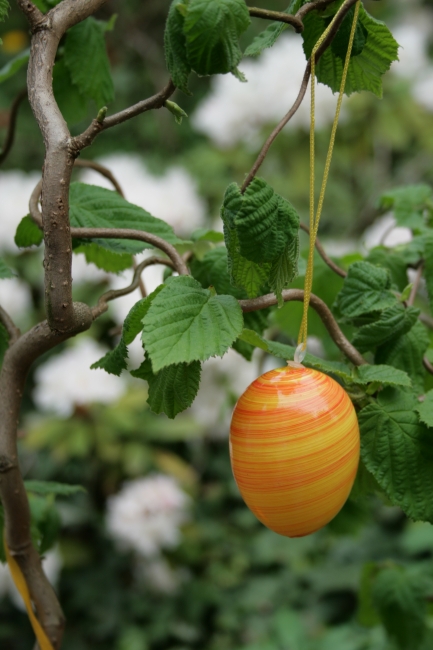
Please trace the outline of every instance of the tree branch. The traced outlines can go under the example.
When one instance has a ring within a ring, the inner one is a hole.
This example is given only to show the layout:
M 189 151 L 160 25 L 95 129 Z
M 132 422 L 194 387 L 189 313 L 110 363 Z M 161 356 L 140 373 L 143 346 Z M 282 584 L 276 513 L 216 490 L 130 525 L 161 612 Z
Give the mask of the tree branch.
M 163 251 L 170 259 L 173 263 L 175 270 L 181 275 L 189 275 L 188 269 L 180 254 L 176 251 L 175 247 L 156 235 L 141 230 L 97 228 L 70 228 L 70 234 L 72 238 L 87 239 L 125 239 L 141 241 L 150 244 Z M 42 222 L 42 216 L 39 210 L 38 203 L 41 187 L 42 180 L 35 188 L 32 193 L 29 204 L 29 209 L 30 215 L 34 222 L 41 228 Z
M 315 0 L 314 2 L 310 2 L 305 4 L 300 8 L 296 14 L 297 18 L 302 20 L 304 17 L 306 15 L 312 11 L 317 10 L 319 11 L 324 9 L 334 2 L 336 0 Z
M 29 0 L 17 0 L 17 4 L 20 9 L 27 19 L 30 25 L 33 29 L 43 22 L 45 18 L 44 14 Z
M 368 364 L 362 356 L 347 339 L 339 327 L 333 315 L 328 307 L 320 298 L 313 294 L 310 295 L 310 305 L 318 314 L 333 340 L 337 346 L 343 353 L 354 365 L 358 366 Z M 277 299 L 273 293 L 247 300 L 238 300 L 243 312 L 250 312 L 266 308 L 277 304 Z M 304 291 L 299 289 L 290 289 L 282 291 L 283 301 L 304 301 Z
M 121 289 L 115 290 L 110 290 L 101 295 L 96 306 L 92 309 L 92 313 L 95 320 L 97 318 L 108 309 L 108 302 L 131 293 L 140 286 L 140 280 L 141 274 L 146 267 L 151 265 L 162 264 L 170 267 L 175 270 L 175 266 L 171 260 L 154 256 L 146 259 L 137 266 L 134 273 L 133 279 L 130 285 Z
M 303 31 L 304 27 L 301 19 L 294 15 L 289 14 L 282 12 L 274 11 L 253 7 L 248 7 L 248 9 L 250 16 L 274 21 L 282 22 L 290 25 L 295 28 L 296 32 L 300 33 Z
M 329 258 L 324 249 L 318 238 L 316 236 L 315 246 L 319 254 L 328 266 L 338 275 L 343 278 L 347 277 L 347 272 L 342 269 L 330 258 Z M 300 225 L 300 229 L 307 233 L 309 236 L 310 232 L 309 227 L 302 223 Z
M 0 305 L 0 323 L 2 323 L 6 330 L 9 336 L 9 345 L 13 344 L 16 340 L 20 337 L 21 333 L 18 327 L 14 323 L 12 319 L 6 311 Z
M 72 139 L 72 146 L 77 153 L 91 144 L 97 135 L 101 132 L 126 121 L 149 110 L 162 108 L 165 102 L 174 92 L 176 88 L 171 78 L 167 85 L 158 93 L 153 96 L 102 120 L 94 119 L 88 128 L 81 134 Z
M 4 510 L 6 540 L 11 553 L 18 563 L 26 581 L 39 620 L 56 650 L 60 647 L 64 625 L 64 617 L 54 591 L 44 573 L 39 556 L 31 541 L 30 528 L 30 513 L 27 496 L 18 463 L 18 455 L 16 443 L 20 406 L 27 374 L 34 361 L 47 351 L 74 335 L 89 328 L 93 320 L 90 308 L 82 303 L 74 303 L 74 321 L 68 333 L 59 333 L 52 330 L 47 321 L 37 325 L 14 342 L 5 353 L 0 375 L 0 497 Z
M 258 156 L 244 182 L 241 189 L 243 194 L 257 173 L 260 167 L 264 161 L 269 150 L 275 139 L 290 120 L 295 115 L 305 96 L 311 74 L 311 61 L 309 60 L 305 70 L 299 93 L 294 103 L 288 112 L 274 129 L 265 142 Z M 350 9 L 358 0 L 347 0 L 342 7 L 341 11 L 332 28 L 324 41 L 317 51 L 315 61 L 317 63 L 322 55 L 334 38 L 344 18 Z M 318 3 L 308 3 L 312 5 Z M 316 8 L 312 7 L 310 11 Z
M 16 97 L 11 107 L 10 114 L 9 123 L 7 128 L 7 132 L 3 148 L 0 153 L 0 164 L 4 162 L 10 151 L 13 146 L 16 128 L 17 119 L 19 108 L 22 102 L 27 96 L 27 89 L 23 89 Z

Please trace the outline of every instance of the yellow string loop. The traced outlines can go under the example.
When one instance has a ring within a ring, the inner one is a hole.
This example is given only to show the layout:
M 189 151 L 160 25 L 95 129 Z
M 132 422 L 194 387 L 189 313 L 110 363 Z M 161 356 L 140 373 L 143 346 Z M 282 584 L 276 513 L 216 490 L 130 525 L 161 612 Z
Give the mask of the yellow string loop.
M 7 561 L 14 583 L 20 594 L 24 602 L 31 624 L 39 645 L 40 650 L 54 650 L 50 641 L 34 613 L 29 591 L 23 574 L 18 564 L 15 559 L 11 554 L 7 545 L 5 535 L 4 536 L 4 547 Z
M 326 159 L 323 179 L 318 202 L 317 213 L 315 213 L 315 58 L 317 51 L 327 36 L 343 7 L 340 8 L 327 28 L 320 37 L 313 49 L 311 56 L 311 106 L 310 129 L 310 236 L 309 251 L 304 290 L 304 303 L 303 314 L 298 339 L 298 350 L 305 353 L 307 344 L 308 310 L 313 279 L 314 251 L 316 238 L 323 207 L 324 200 L 337 129 L 348 71 L 360 6 L 360 0 L 356 4 L 346 57 L 343 70 L 337 106 L 332 128 L 330 142 Z

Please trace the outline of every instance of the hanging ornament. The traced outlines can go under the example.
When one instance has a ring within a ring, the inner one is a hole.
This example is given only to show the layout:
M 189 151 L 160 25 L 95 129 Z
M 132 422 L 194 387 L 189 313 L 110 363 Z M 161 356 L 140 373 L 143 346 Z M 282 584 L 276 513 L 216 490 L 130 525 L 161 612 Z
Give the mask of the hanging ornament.
M 282 535 L 296 537 L 310 534 L 327 524 L 342 508 L 350 492 L 355 478 L 359 460 L 360 439 L 357 418 L 351 400 L 341 386 L 327 375 L 290 361 L 287 367 L 267 372 L 254 381 L 238 400 L 232 418 L 230 433 L 230 456 L 235 479 L 244 500 L 250 509 L 265 526 Z

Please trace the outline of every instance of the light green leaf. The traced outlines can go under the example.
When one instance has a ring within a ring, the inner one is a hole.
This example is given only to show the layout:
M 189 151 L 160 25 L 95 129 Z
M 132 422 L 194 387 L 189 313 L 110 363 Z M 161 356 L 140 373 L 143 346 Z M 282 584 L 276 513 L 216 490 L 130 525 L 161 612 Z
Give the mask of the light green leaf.
M 239 37 L 248 27 L 250 23 L 249 12 L 244 0 L 189 0 L 184 25 L 184 33 L 186 37 L 186 44 L 188 60 L 192 68 L 200 75 L 223 74 L 234 71 L 237 67 L 242 57 L 238 41 Z
M 375 266 L 367 262 L 356 262 L 349 267 L 347 276 L 344 281 L 343 287 L 336 299 L 336 305 L 342 316 L 351 319 L 361 315 L 376 311 L 380 311 L 388 308 L 394 305 L 397 301 L 395 295 L 390 291 L 391 285 L 391 280 L 389 272 L 386 269 Z
M 433 390 L 429 390 L 426 394 L 423 401 L 417 405 L 415 410 L 417 411 L 421 422 L 425 424 L 429 427 L 433 427 Z
M 17 73 L 24 65 L 28 63 L 30 56 L 30 50 L 26 49 L 18 54 L 17 56 L 12 59 L 0 69 L 0 83 L 2 83 Z
M 359 29 L 365 38 L 365 42 L 361 52 L 357 56 L 353 56 L 350 61 L 345 90 L 347 95 L 364 90 L 372 91 L 377 97 L 382 97 L 382 76 L 390 67 L 392 62 L 398 59 L 398 44 L 385 24 L 369 15 L 361 5 L 359 15 Z M 340 43 L 337 55 L 334 48 L 327 48 L 316 67 L 316 73 L 318 81 L 328 86 L 335 92 L 339 92 L 344 62 L 340 55 L 343 53 L 345 40 L 344 36 L 336 43 Z M 302 34 L 304 41 L 304 50 L 306 57 L 310 57 L 314 46 L 329 22 L 315 10 L 304 17 L 304 30 Z
M 183 243 L 174 233 L 173 228 L 163 221 L 152 216 L 143 209 L 126 201 L 117 192 L 95 186 L 79 183 L 72 183 L 70 190 L 70 213 L 71 225 L 75 227 L 106 228 L 123 228 L 140 230 L 154 234 L 173 244 Z M 143 242 L 129 240 L 105 239 L 94 239 L 92 243 L 115 253 L 123 253 L 136 254 L 146 248 L 152 248 L 152 246 Z
M 375 359 L 375 364 L 386 364 L 404 371 L 409 375 L 412 381 L 414 390 L 419 394 L 424 392 L 425 371 L 422 364 L 423 357 L 429 345 L 429 337 L 426 329 L 419 320 L 410 331 L 406 334 L 390 341 L 379 347 L 376 352 Z
M 0 258 L 0 279 L 8 279 L 12 278 L 16 275 L 15 274 L 6 264 L 3 260 L 4 259 Z
M 433 490 L 433 433 L 424 425 L 419 423 L 415 408 L 417 404 L 416 397 L 409 392 L 386 387 L 379 395 L 376 402 L 365 407 L 359 414 L 359 421 L 361 432 L 361 455 L 366 466 L 394 505 L 400 506 L 408 516 L 414 519 L 433 522 L 433 501 L 431 497 Z
M 168 278 L 167 284 L 154 300 L 143 321 L 144 325 L 142 338 L 145 349 L 151 360 L 153 372 L 157 372 L 162 368 L 169 365 L 206 359 L 212 356 L 223 356 L 242 330 L 243 320 L 241 308 L 233 296 L 223 295 L 214 295 L 208 290 L 203 289 L 197 281 L 187 276 Z
M 64 57 L 65 63 L 70 72 L 72 81 L 77 87 L 82 96 L 93 100 L 98 108 L 108 105 L 114 100 L 114 90 L 106 48 L 105 41 L 106 23 L 97 20 L 92 17 L 88 18 L 71 28 L 67 33 L 65 42 Z
M 432 196 L 433 190 L 429 185 L 423 184 L 418 184 L 395 188 L 386 192 L 380 198 L 379 207 L 385 210 L 393 210 L 396 221 L 398 225 L 414 229 L 422 228 L 424 224 L 423 213 L 427 203 Z
M 120 376 L 123 370 L 127 368 L 128 351 L 127 346 L 131 344 L 143 328 L 142 320 L 147 313 L 153 300 L 158 294 L 163 289 L 164 285 L 160 285 L 148 296 L 137 302 L 130 310 L 123 324 L 121 338 L 117 346 L 112 350 L 108 352 L 98 361 L 91 365 L 91 369 L 99 368 L 104 369 L 107 373 Z
M 267 28 L 255 37 L 250 45 L 246 49 L 244 53 L 245 56 L 258 57 L 264 49 L 272 47 L 278 39 L 281 34 L 288 28 L 288 24 L 281 22 L 271 22 Z M 289 14 L 295 14 L 302 4 L 302 0 L 293 0 L 288 8 L 283 12 Z
M 147 357 L 139 369 L 130 372 L 135 377 L 145 380 L 149 383 L 149 389 L 147 402 L 154 413 L 165 413 L 170 419 L 174 419 L 176 415 L 190 406 L 196 397 L 199 387 L 201 371 L 201 365 L 199 361 L 195 361 L 191 363 L 184 363 L 168 366 L 162 369 L 156 374 L 153 373 L 150 360 Z
M 24 248 L 32 246 L 39 246 L 43 240 L 43 233 L 39 227 L 35 223 L 31 217 L 28 215 L 22 219 L 17 228 L 14 241 L 19 248 Z
M 53 90 L 57 103 L 62 114 L 67 123 L 73 125 L 81 121 L 86 117 L 88 110 L 88 99 L 80 91 L 77 85 L 72 82 L 71 74 L 65 63 L 65 58 L 63 57 L 56 61 L 53 71 Z
M 392 283 L 401 291 L 407 286 L 407 265 L 403 255 L 396 251 L 383 246 L 379 246 L 372 248 L 364 261 L 388 269 L 391 275 Z
M 86 492 L 86 490 L 83 486 L 60 483 L 48 481 L 28 480 L 24 482 L 26 491 L 43 496 L 51 495 L 62 496 L 69 496 L 81 492 Z
M 394 566 L 382 570 L 375 579 L 372 588 L 372 599 L 390 638 L 396 643 L 398 648 L 402 650 L 418 650 L 421 646 L 427 630 L 426 623 L 427 606 L 426 599 L 426 586 L 420 575 L 412 574 L 402 567 Z
M 0 0 L 0 21 L 3 21 L 7 16 L 10 8 L 8 0 Z
M 200 228 L 196 230 L 191 234 L 191 239 L 193 242 L 204 241 L 208 241 L 214 243 L 219 243 L 224 242 L 224 237 L 223 233 L 205 228 Z
M 412 307 L 405 308 L 400 302 L 395 305 L 383 311 L 375 322 L 360 327 L 353 339 L 353 345 L 360 351 L 374 350 L 381 345 L 408 332 L 415 324 L 419 316 L 420 310 Z
M 175 85 L 186 94 L 191 95 L 187 85 L 189 75 L 191 71 L 191 66 L 188 60 L 186 49 L 186 38 L 183 30 L 184 24 L 184 16 L 177 10 L 182 0 L 174 0 L 171 5 L 168 14 L 164 37 L 166 64 Z
M 385 365 L 364 365 L 358 367 L 353 377 L 353 382 L 359 384 L 365 385 L 371 382 L 376 382 L 383 385 L 412 387 L 412 382 L 408 374 L 391 366 Z
M 133 266 L 133 255 L 126 253 L 119 253 L 103 248 L 97 244 L 91 242 L 72 247 L 75 254 L 83 253 L 87 263 L 92 263 L 99 268 L 107 272 L 118 273 Z M 74 239 L 74 244 L 77 242 Z

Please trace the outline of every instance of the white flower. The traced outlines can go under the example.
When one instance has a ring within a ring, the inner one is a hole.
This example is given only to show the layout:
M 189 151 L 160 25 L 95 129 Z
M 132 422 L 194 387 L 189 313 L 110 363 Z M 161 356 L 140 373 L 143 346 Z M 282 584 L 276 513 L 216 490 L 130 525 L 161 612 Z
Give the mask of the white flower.
M 206 210 L 205 204 L 202 198 L 198 195 L 195 181 L 186 170 L 178 166 L 173 166 L 167 169 L 163 175 L 157 176 L 147 170 L 143 161 L 139 156 L 127 154 L 118 154 L 102 158 L 99 162 L 110 169 L 120 184 L 127 200 L 147 210 L 152 216 L 162 219 L 171 225 L 179 235 L 188 235 L 195 229 L 202 225 Z M 81 177 L 84 182 L 112 189 L 110 182 L 102 176 L 91 170 L 86 170 Z
M 287 112 L 299 93 L 306 65 L 306 61 L 299 36 L 288 34 L 281 37 L 273 47 L 264 51 L 258 60 L 244 59 L 238 68 L 247 76 L 247 83 L 241 83 L 231 75 L 217 76 L 212 81 L 212 91 L 199 106 L 192 118 L 193 127 L 207 134 L 219 147 L 228 147 L 240 141 L 252 141 L 256 146 L 257 134 L 263 125 L 279 121 Z M 337 98 L 328 87 L 318 83 L 316 90 L 316 102 L 317 108 L 316 123 L 319 128 L 332 122 L 335 112 Z M 310 111 L 309 92 L 287 128 L 299 127 L 308 128 L 310 123 Z
M 8 595 L 12 602 L 18 609 L 25 610 L 25 605 L 14 583 L 11 575 L 8 566 L 0 563 L 0 600 Z M 46 553 L 42 561 L 42 567 L 49 581 L 54 587 L 57 585 L 63 563 L 62 558 L 58 549 L 54 548 Z
M 108 374 L 102 369 L 90 369 L 91 365 L 108 351 L 88 337 L 80 337 L 76 343 L 61 353 L 51 358 L 44 364 L 38 368 L 35 374 L 36 380 L 36 388 L 34 392 L 34 398 L 37 405 L 41 410 L 50 411 L 62 416 L 67 417 L 73 413 L 75 405 L 88 404 L 95 402 L 106 403 L 111 403 L 119 398 L 124 392 L 128 384 L 123 377 L 117 377 Z
M 158 555 L 161 549 L 176 547 L 180 541 L 180 526 L 187 521 L 190 499 L 179 487 L 177 483 L 173 478 L 160 474 L 139 479 L 126 483 L 122 488 L 119 493 L 109 498 L 107 504 L 107 528 L 109 533 L 122 549 L 135 551 L 146 558 Z
M 14 238 L 17 227 L 22 218 L 28 214 L 29 210 L 28 205 L 30 196 L 33 190 L 40 179 L 41 174 L 35 172 L 28 174 L 24 172 L 16 170 L 0 171 L 0 250 L 17 251 L 17 248 L 14 242 Z

